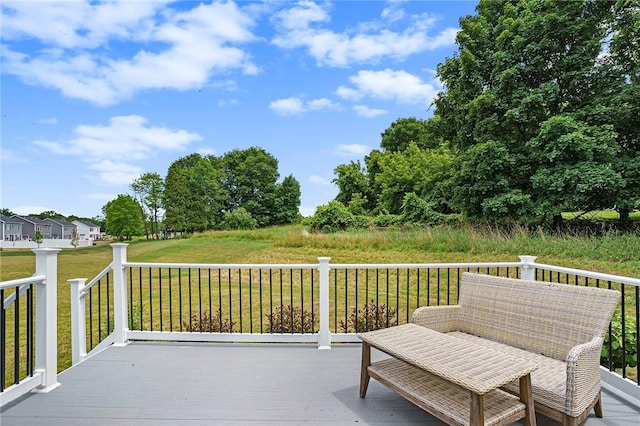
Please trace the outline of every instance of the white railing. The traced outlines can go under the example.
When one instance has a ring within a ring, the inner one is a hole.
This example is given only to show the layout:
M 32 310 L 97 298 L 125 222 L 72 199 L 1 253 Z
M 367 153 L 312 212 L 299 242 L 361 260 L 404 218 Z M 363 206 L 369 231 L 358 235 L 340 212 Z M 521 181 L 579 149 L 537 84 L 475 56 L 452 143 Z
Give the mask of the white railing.
M 308 264 L 266 265 L 244 264 L 205 264 L 128 262 L 127 257 L 127 244 L 113 244 L 113 262 L 85 287 L 85 279 L 70 280 L 72 287 L 72 297 L 73 363 L 77 362 L 110 344 L 125 345 L 130 340 L 148 340 L 218 342 L 308 342 L 317 343 L 319 349 L 329 349 L 332 343 L 359 342 L 356 333 L 343 333 L 330 331 L 331 309 L 337 309 L 330 299 L 332 271 L 341 270 L 346 275 L 349 270 L 390 270 L 401 269 L 462 270 L 470 268 L 498 271 L 506 269 L 506 275 L 514 274 L 528 280 L 544 279 L 544 272 L 563 274 L 563 278 L 571 276 L 585 284 L 585 280 L 596 280 L 603 283 L 615 283 L 616 287 L 628 285 L 637 292 L 632 297 L 636 299 L 640 285 L 639 279 L 536 263 L 536 256 L 519 256 L 520 261 L 516 262 L 391 264 L 331 264 L 328 257 L 318 257 L 318 263 Z M 203 332 L 152 330 L 130 330 L 127 288 L 131 291 L 132 284 L 128 287 L 127 272 L 134 268 L 138 270 L 156 268 L 158 276 L 161 269 L 204 270 L 230 270 L 235 269 L 269 271 L 284 269 L 292 271 L 313 271 L 316 275 L 311 285 L 318 288 L 318 296 L 313 302 L 318 308 L 319 329 L 312 333 L 295 333 L 241 332 Z M 85 300 L 91 288 L 109 273 L 113 272 L 112 306 L 113 320 L 113 332 L 87 354 L 86 347 Z M 603 380 L 617 388 L 640 399 L 640 388 L 638 384 L 602 367 Z M 635 299 L 634 308 L 639 303 Z
M 24 295 L 32 285 L 35 290 L 35 362 L 32 374 L 25 377 L 16 377 L 13 384 L 0 392 L 0 407 L 29 392 L 48 392 L 58 386 L 57 377 L 57 256 L 59 249 L 43 248 L 33 250 L 36 256 L 36 272 L 32 277 L 0 282 L 0 289 L 15 290 L 2 303 L 2 309 L 4 313 L 17 303 L 20 297 Z M 2 338 L 2 354 L 6 353 L 7 342 Z M 4 370 L 6 365 L 0 365 L 3 370 L 2 376 L 5 377 Z M 7 327 L 5 321 L 2 327 Z

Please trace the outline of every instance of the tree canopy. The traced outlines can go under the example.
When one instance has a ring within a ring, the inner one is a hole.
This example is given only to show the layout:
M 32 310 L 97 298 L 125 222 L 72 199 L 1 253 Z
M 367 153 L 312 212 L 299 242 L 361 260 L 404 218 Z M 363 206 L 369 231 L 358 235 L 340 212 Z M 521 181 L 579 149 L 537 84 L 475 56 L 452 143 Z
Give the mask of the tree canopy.
M 334 169 L 339 192 L 335 200 L 347 206 L 354 200 L 363 200 L 368 214 L 403 214 L 404 218 L 419 217 L 426 206 L 438 213 L 456 212 L 469 219 L 491 221 L 548 221 L 560 226 L 562 211 L 591 210 L 617 208 L 623 220 L 631 210 L 640 208 L 640 75 L 640 0 L 622 0 L 608 2 L 547 0 L 480 0 L 475 15 L 462 17 L 456 40 L 458 51 L 438 65 L 437 74 L 444 87 L 434 101 L 433 117 L 427 119 L 403 118 L 396 120 L 381 135 L 380 148 L 366 156 L 364 168 L 358 161 Z
M 142 207 L 132 196 L 125 194 L 120 194 L 115 199 L 110 201 L 103 206 L 103 213 L 105 217 L 107 234 L 114 236 L 119 240 L 129 240 L 133 237 L 143 235 L 144 227 L 144 223 Z

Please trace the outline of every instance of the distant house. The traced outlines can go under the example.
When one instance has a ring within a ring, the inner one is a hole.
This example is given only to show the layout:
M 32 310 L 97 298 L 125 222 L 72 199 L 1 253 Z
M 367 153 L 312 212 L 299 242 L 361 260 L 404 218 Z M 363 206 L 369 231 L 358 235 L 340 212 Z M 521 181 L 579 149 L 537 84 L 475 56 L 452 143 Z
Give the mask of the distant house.
M 5 241 L 21 241 L 23 233 L 22 226 L 22 221 L 16 219 L 8 216 L 0 215 L 0 240 Z
M 35 236 L 36 231 L 40 231 L 43 239 L 51 239 L 52 224 L 41 219 L 35 217 L 27 216 L 20 216 L 16 215 L 11 218 L 18 220 L 22 223 L 22 239 L 33 240 Z
M 101 235 L 100 226 L 90 222 L 84 221 L 76 220 L 72 222 L 76 227 L 79 240 L 96 240 L 101 239 Z
M 63 219 L 53 218 L 47 218 L 43 220 L 46 222 L 50 222 L 52 226 L 51 231 L 51 235 L 53 239 L 72 239 L 72 234 L 74 229 L 77 229 L 75 224 Z

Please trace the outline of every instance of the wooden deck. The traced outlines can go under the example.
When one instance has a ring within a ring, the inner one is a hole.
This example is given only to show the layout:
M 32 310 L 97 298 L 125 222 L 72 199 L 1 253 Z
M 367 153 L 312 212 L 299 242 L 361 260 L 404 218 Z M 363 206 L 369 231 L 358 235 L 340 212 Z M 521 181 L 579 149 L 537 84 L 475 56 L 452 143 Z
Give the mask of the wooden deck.
M 254 344 L 132 343 L 124 347 L 112 347 L 60 374 L 59 382 L 63 385 L 46 394 L 30 394 L 0 409 L 0 425 L 66 425 L 263 425 L 304 424 L 377 425 L 438 425 L 442 423 L 372 379 L 365 400 L 358 397 L 360 354 L 360 345 L 352 344 L 335 345 L 329 350 L 319 350 L 312 345 Z M 633 425 L 640 424 L 640 404 L 623 397 L 614 390 L 604 387 L 604 418 L 589 417 L 585 424 L 589 426 Z M 539 416 L 537 424 L 545 426 L 558 424 Z M 381 353 L 372 353 L 374 360 L 382 357 Z

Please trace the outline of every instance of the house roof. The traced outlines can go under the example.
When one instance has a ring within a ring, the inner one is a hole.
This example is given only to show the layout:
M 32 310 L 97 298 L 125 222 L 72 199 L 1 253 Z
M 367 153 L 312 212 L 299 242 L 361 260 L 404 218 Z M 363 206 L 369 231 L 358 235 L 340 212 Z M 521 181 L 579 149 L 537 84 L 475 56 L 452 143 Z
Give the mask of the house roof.
M 49 225 L 50 227 L 50 223 L 38 218 L 30 216 L 24 216 L 14 215 L 13 218 L 34 224 L 45 225 Z
M 62 226 L 67 227 L 72 227 L 76 226 L 75 224 L 68 221 L 64 219 L 54 218 L 46 218 L 45 221 L 49 221 Z
M 75 220 L 74 223 L 78 222 L 82 224 L 90 227 L 94 227 L 99 228 L 100 226 L 91 222 L 86 221 L 82 220 Z
M 15 219 L 15 218 L 3 215 L 0 215 L 0 222 L 9 223 L 23 223 L 19 220 Z

